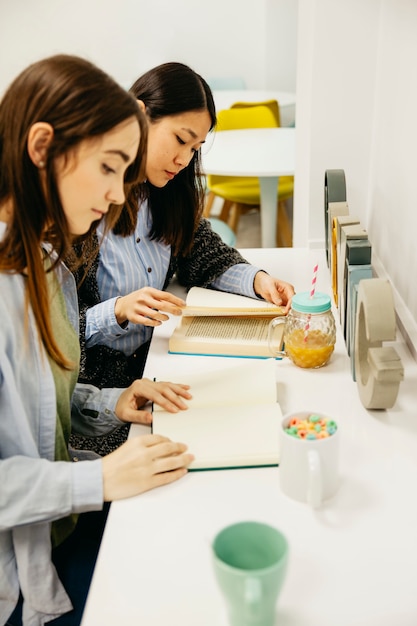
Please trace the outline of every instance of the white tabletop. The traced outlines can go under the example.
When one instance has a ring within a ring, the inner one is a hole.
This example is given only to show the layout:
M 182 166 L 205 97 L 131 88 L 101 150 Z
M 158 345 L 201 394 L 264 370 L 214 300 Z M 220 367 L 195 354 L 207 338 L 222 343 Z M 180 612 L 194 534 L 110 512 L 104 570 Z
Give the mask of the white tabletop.
M 266 248 L 276 247 L 276 239 L 277 207 L 277 192 L 279 176 L 284 175 L 293 175 L 295 168 L 295 128 L 284 128 L 271 128 L 231 130 L 214 133 L 209 137 L 202 151 L 203 171 L 208 174 L 239 176 L 259 176 L 260 188 L 261 232 L 262 246 Z
M 275 177 L 283 175 L 293 175 L 295 168 L 295 128 L 261 128 L 259 129 L 252 129 L 230 130 L 218 132 L 209 137 L 202 151 L 202 157 L 203 169 L 205 173 L 227 176 L 244 176 Z
M 235 102 L 261 102 L 266 100 L 275 99 L 279 103 L 281 120 L 281 126 L 289 126 L 295 122 L 295 114 L 296 94 L 277 90 L 214 90 L 213 95 L 217 111 L 230 108 Z
M 279 468 L 192 472 L 176 483 L 112 505 L 89 596 L 82 626 L 135 626 L 142 624 L 148 626 L 227 626 L 224 605 L 212 571 L 210 544 L 217 531 L 227 524 L 244 519 L 254 519 L 275 525 L 285 533 L 290 545 L 289 570 L 277 607 L 276 626 L 412 626 L 417 623 L 417 595 L 415 590 L 417 575 L 417 429 L 416 408 L 417 364 L 411 358 L 400 337 L 394 344 L 405 365 L 405 375 L 395 407 L 386 411 L 368 411 L 363 408 L 353 381 L 343 339 L 338 328 L 336 348 L 329 365 L 319 370 L 302 370 L 285 359 L 276 363 L 279 401 L 284 412 L 303 409 L 322 412 L 335 418 L 339 425 L 341 438 L 340 455 L 341 484 L 337 495 L 316 511 L 283 495 L 278 487 Z M 332 292 L 324 252 L 299 249 L 251 250 L 241 251 L 248 260 L 295 285 L 297 291 L 309 290 L 313 265 L 319 260 L 317 291 Z M 167 355 L 168 338 L 175 323 L 172 319 L 156 331 L 145 373 L 174 380 L 176 373 L 214 368 L 223 360 L 216 357 Z M 146 427 L 135 426 L 132 434 L 147 431 Z

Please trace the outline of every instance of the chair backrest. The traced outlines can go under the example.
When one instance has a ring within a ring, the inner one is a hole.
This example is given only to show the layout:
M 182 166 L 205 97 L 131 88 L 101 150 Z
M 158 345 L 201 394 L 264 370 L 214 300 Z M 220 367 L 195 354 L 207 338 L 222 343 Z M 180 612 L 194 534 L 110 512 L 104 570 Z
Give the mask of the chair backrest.
M 230 130 L 234 130 L 256 128 L 273 128 L 277 127 L 276 118 L 270 107 L 263 105 L 252 106 L 239 108 L 231 108 L 218 111 L 217 116 L 216 132 Z M 215 175 L 210 173 L 207 177 L 207 183 L 209 187 L 222 183 L 223 184 L 236 179 L 235 177 Z
M 279 127 L 281 126 L 280 117 L 280 113 L 279 104 L 276 99 L 268 99 L 268 100 L 256 102 L 249 102 L 241 101 L 233 103 L 230 108 L 246 108 L 254 106 L 267 106 L 270 108 L 276 119 L 277 125 Z
M 270 107 L 263 105 L 238 108 L 233 108 L 221 110 L 217 113 L 217 120 L 216 131 L 233 130 L 251 128 L 272 128 L 277 127 L 277 122 L 275 116 Z

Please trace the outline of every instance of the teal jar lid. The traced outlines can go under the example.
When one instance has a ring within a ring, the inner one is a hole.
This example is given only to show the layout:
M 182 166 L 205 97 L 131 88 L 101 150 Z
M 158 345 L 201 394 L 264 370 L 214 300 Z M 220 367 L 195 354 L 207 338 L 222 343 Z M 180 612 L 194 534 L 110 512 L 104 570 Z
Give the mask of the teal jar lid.
M 328 311 L 331 307 L 331 300 L 329 295 L 317 291 L 311 299 L 309 292 L 303 292 L 301 293 L 297 293 L 293 296 L 291 306 L 293 310 L 303 313 L 322 313 Z

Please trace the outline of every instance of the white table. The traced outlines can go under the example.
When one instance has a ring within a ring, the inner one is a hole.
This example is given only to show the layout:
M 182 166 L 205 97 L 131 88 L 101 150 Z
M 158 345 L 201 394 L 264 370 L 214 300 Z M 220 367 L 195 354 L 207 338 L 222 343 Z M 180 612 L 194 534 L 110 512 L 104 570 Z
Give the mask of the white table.
M 82 626 L 178 626 L 227 626 L 224 605 L 212 571 L 210 544 L 217 531 L 227 524 L 244 519 L 254 519 L 275 525 L 286 534 L 290 545 L 289 570 L 277 607 L 276 626 L 414 626 L 417 622 L 417 595 L 415 590 L 417 577 L 417 425 L 416 408 L 417 364 L 411 359 L 400 337 L 395 344 L 405 367 L 405 375 L 395 407 L 386 411 L 366 411 L 360 403 L 356 385 L 351 378 L 344 341 L 338 328 L 336 348 L 329 365 L 320 370 L 301 370 L 286 360 L 276 362 L 279 401 L 284 412 L 302 409 L 321 411 L 338 419 L 341 437 L 340 456 L 341 484 L 337 495 L 315 512 L 306 505 L 290 500 L 281 493 L 278 482 L 279 468 L 250 469 L 191 473 L 176 483 L 112 505 L 89 596 Z M 298 291 L 309 289 L 313 264 L 319 259 L 318 290 L 331 292 L 324 252 L 300 249 L 242 250 L 248 260 L 293 283 Z M 156 330 L 145 374 L 175 380 L 176 372 L 215 369 L 222 358 L 167 355 L 167 343 L 174 324 L 172 320 Z M 134 426 L 134 434 L 148 430 L 144 427 Z
M 271 248 L 276 247 L 277 199 L 279 176 L 284 175 L 293 175 L 295 168 L 295 128 L 263 128 L 258 129 L 231 130 L 215 133 L 208 140 L 202 151 L 203 171 L 207 174 L 213 174 L 227 176 L 257 176 L 260 182 L 261 236 L 262 247 Z
M 295 125 L 295 115 L 296 95 L 295 93 L 272 90 L 213 90 L 213 95 L 217 111 L 230 108 L 235 102 L 260 102 L 273 99 L 277 100 L 280 109 L 281 125 L 286 126 Z

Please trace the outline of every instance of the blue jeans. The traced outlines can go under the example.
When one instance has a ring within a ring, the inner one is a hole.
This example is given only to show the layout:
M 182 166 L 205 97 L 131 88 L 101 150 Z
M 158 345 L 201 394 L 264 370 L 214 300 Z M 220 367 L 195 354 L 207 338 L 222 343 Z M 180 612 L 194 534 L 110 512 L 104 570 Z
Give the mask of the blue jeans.
M 61 544 L 52 550 L 52 559 L 60 579 L 74 607 L 72 611 L 48 622 L 48 626 L 79 626 L 80 624 L 100 545 L 110 505 L 106 503 L 101 511 L 85 513 L 80 515 L 75 529 L 71 535 Z M 18 603 L 8 622 L 9 626 L 22 626 L 22 597 Z

